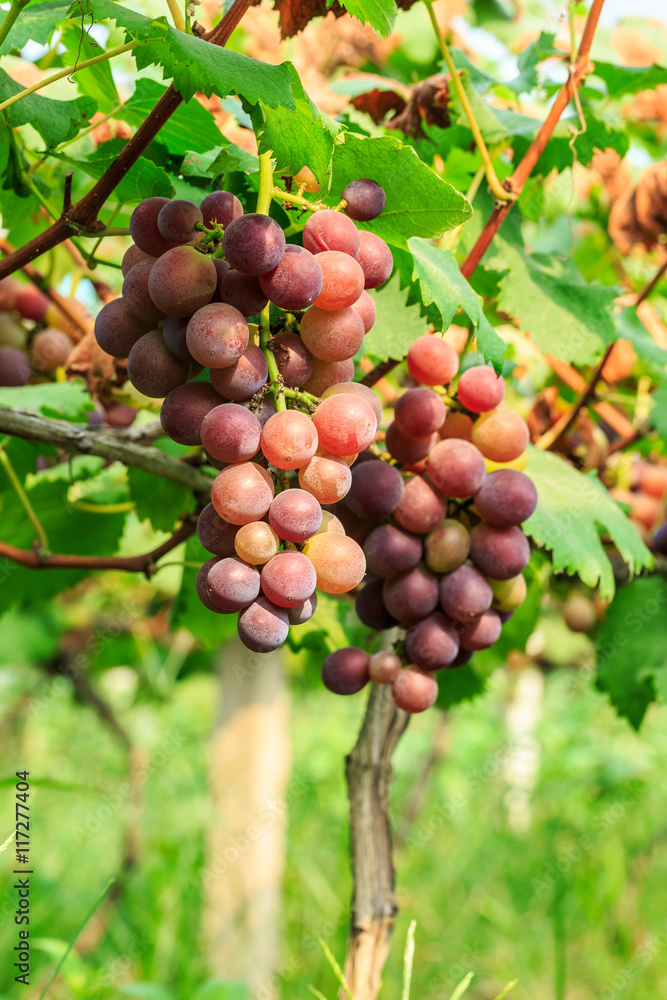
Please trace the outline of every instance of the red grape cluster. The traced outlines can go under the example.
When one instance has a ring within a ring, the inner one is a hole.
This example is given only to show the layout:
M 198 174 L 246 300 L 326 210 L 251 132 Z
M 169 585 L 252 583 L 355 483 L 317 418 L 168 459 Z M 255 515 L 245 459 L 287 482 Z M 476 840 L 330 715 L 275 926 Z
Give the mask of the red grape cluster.
M 339 519 L 321 507 L 341 501 L 352 485 L 351 463 L 373 442 L 382 419 L 382 406 L 371 389 L 353 382 L 354 357 L 375 319 L 375 305 L 367 290 L 385 283 L 394 267 L 388 244 L 372 233 L 359 231 L 353 220 L 366 221 L 378 216 L 386 204 L 384 190 L 372 180 L 357 180 L 343 191 L 345 213 L 324 208 L 313 212 L 303 229 L 303 245 L 288 244 L 281 226 L 266 214 L 246 213 L 235 195 L 221 190 L 208 195 L 199 206 L 182 199 L 149 198 L 135 209 L 129 225 L 135 243 L 124 256 L 122 297 L 106 305 L 96 318 L 95 335 L 101 347 L 114 357 L 127 358 L 128 378 L 143 395 L 163 399 L 160 422 L 170 438 L 186 446 L 202 445 L 211 463 L 220 470 L 212 486 L 212 502 L 202 511 L 198 524 L 199 539 L 212 555 L 198 574 L 197 593 L 206 607 L 216 613 L 238 613 L 238 632 L 245 645 L 257 652 L 271 651 L 285 642 L 289 627 L 309 620 L 316 608 L 315 589 L 338 595 L 356 588 L 365 574 L 365 556 L 358 542 L 347 536 Z M 269 302 L 275 309 L 269 337 L 267 318 Z M 261 337 L 249 320 L 260 315 Z
M 355 599 L 359 620 L 376 631 L 400 626 L 407 631 L 397 647 L 403 655 L 379 653 L 374 656 L 354 647 L 338 650 L 326 658 L 321 674 L 325 685 L 337 694 L 352 694 L 371 680 L 391 684 L 396 705 L 408 712 L 421 712 L 435 703 L 438 689 L 435 671 L 466 665 L 475 651 L 489 648 L 498 640 L 503 624 L 526 597 L 526 583 L 522 573 L 530 557 L 530 544 L 519 526 L 534 511 L 538 498 L 533 482 L 520 470 L 506 464 L 521 465 L 530 434 L 523 419 L 504 405 L 505 381 L 484 364 L 470 367 L 459 377 L 455 395 L 445 396 L 431 387 L 449 384 L 458 371 L 458 355 L 443 339 L 428 335 L 412 343 L 407 359 L 409 373 L 423 384 L 400 395 L 386 433 L 387 456 L 403 466 L 404 473 L 370 452 L 356 460 L 341 520 L 363 546 L 370 577 Z
M 70 328 L 66 319 L 58 308 L 45 294 L 32 284 L 25 284 L 12 276 L 0 281 L 0 387 L 14 387 L 24 385 L 31 381 L 42 381 L 52 376 L 57 369 L 65 365 L 74 345 L 68 334 Z M 78 310 L 83 314 L 81 304 L 71 298 L 68 302 L 70 309 Z

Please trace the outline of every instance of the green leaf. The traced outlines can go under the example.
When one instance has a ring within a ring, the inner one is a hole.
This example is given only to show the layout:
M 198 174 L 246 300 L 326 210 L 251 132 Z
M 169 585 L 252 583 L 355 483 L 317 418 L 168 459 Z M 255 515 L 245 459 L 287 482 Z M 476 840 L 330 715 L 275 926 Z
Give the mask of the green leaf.
M 58 23 L 66 19 L 69 5 L 58 0 L 48 0 L 48 2 L 32 5 L 23 11 L 11 29 L 8 36 L 0 47 L 0 54 L 5 55 L 12 49 L 22 49 L 30 40 L 39 44 L 46 44 L 56 29 Z
M 374 30 L 384 37 L 388 36 L 392 30 L 397 16 L 397 6 L 394 0 L 341 0 L 341 4 L 350 14 L 358 19 L 362 24 L 369 23 Z
M 376 320 L 371 330 L 366 336 L 360 351 L 360 356 L 370 355 L 381 361 L 389 359 L 400 360 L 404 358 L 413 341 L 425 333 L 426 322 L 418 305 L 405 305 L 408 293 L 400 288 L 398 274 L 395 274 L 389 282 L 379 290 L 369 291 L 375 302 L 377 313 Z
M 172 532 L 177 520 L 188 508 L 189 491 L 186 486 L 149 474 L 138 468 L 129 467 L 127 471 L 130 495 L 135 504 L 136 515 L 141 520 L 147 519 L 155 530 Z
M 0 617 L 0 633 L 3 637 L 0 646 L 0 662 L 11 665 L 22 664 L 29 665 L 50 659 L 56 654 L 59 646 L 61 628 L 57 616 L 56 607 L 52 604 L 47 604 L 35 610 L 26 610 L 11 608 Z M 0 579 L 3 572 L 0 568 Z
M 273 66 L 210 43 L 170 26 L 164 16 L 154 20 L 111 0 L 76 0 L 69 11 L 73 18 L 94 17 L 96 21 L 113 20 L 124 29 L 126 41 L 134 39 L 140 43 L 133 51 L 139 70 L 156 63 L 163 69 L 163 78 L 172 78 L 175 89 L 188 101 L 199 91 L 209 96 L 215 92 L 219 97 L 231 94 L 243 95 L 252 105 L 262 101 L 270 107 L 286 106 L 293 109 L 295 104 L 291 89 L 292 77 L 286 64 Z
M 259 137 L 259 153 L 272 150 L 278 172 L 287 171 L 294 175 L 305 165 L 309 166 L 320 184 L 324 185 L 328 178 L 334 146 L 334 138 L 344 127 L 331 119 L 316 107 L 305 92 L 295 68 L 288 63 L 292 76 L 292 90 L 297 105 L 293 111 L 283 107 L 273 109 L 263 105 L 265 123 Z M 394 6 L 393 0 L 388 1 Z
M 49 148 L 74 137 L 79 129 L 86 127 L 97 108 L 97 103 L 86 95 L 69 101 L 53 100 L 37 94 L 31 94 L 12 105 L 3 113 L 10 126 L 15 127 L 30 124 L 38 131 Z M 0 100 L 5 100 L 21 92 L 26 89 L 11 79 L 5 71 L 0 69 Z
M 73 422 L 87 422 L 87 414 L 94 408 L 91 399 L 81 380 L 60 383 L 56 382 L 45 384 L 6 388 L 0 388 L 0 406 L 67 420 Z
M 660 84 L 667 84 L 667 69 L 657 64 L 647 67 L 626 67 L 612 63 L 595 60 L 592 75 L 601 78 L 606 85 L 609 97 L 616 99 L 626 95 L 657 88 Z
M 230 980 L 210 979 L 197 989 L 190 1000 L 247 1000 L 248 994 L 248 986 L 243 982 Z
M 667 677 L 667 647 L 664 641 L 664 625 L 667 606 L 667 584 L 658 576 L 636 580 L 620 589 L 606 613 L 605 619 L 595 637 L 597 656 L 597 687 L 608 694 L 619 715 L 626 717 L 634 728 L 638 729 L 649 705 L 656 698 L 656 689 L 664 691 Z
M 379 217 L 371 222 L 358 224 L 359 228 L 371 230 L 390 244 L 405 248 L 410 237 L 417 236 L 427 239 L 441 236 L 445 231 L 456 227 L 466 221 L 472 213 L 472 208 L 463 195 L 450 185 L 443 182 L 433 170 L 420 160 L 414 149 L 389 136 L 370 138 L 347 132 L 334 147 L 332 188 L 326 203 L 334 205 L 340 201 L 343 188 L 352 180 L 360 178 L 372 178 L 384 188 L 387 200 L 385 209 Z
M 250 174 L 259 172 L 259 158 L 220 136 L 220 140 L 223 144 L 201 154 L 187 150 L 182 165 L 182 172 L 184 176 L 205 177 L 216 176 L 230 172 L 238 171 Z
M 407 241 L 414 258 L 414 279 L 419 281 L 422 300 L 425 306 L 434 303 L 441 315 L 443 322 L 442 329 L 447 329 L 458 310 L 464 309 L 476 331 L 478 349 L 486 361 L 492 362 L 497 373 L 501 374 L 505 353 L 505 343 L 492 327 L 484 315 L 482 299 L 473 290 L 461 273 L 457 260 L 451 252 L 415 237 Z
M 439 671 L 436 677 L 438 681 L 438 694 L 435 705 L 443 709 L 448 709 L 464 701 L 471 700 L 484 692 L 486 686 L 485 681 L 473 670 L 472 665 L 468 664 L 460 668 Z
M 528 253 L 498 235 L 484 261 L 486 265 L 505 271 L 497 307 L 519 321 L 522 330 L 545 351 L 565 361 L 573 361 L 581 365 L 595 362 L 608 344 L 618 338 L 612 314 L 613 305 L 618 289 L 586 284 L 573 261 L 561 261 L 555 258 Z
M 189 150 L 201 154 L 224 141 L 212 114 L 197 101 L 192 101 L 186 106 L 180 105 L 161 128 L 156 140 L 166 146 L 169 152 L 176 155 L 187 154 Z M 139 127 L 167 89 L 164 85 L 146 78 L 141 78 L 137 80 L 135 92 L 114 117 L 122 119 L 132 126 Z
M 76 84 L 80 92 L 87 95 L 95 100 L 100 111 L 108 112 L 117 107 L 121 102 L 113 79 L 110 60 L 106 60 L 76 72 Z M 66 48 L 70 62 L 74 65 L 102 54 L 103 48 L 87 32 L 83 31 L 80 23 L 75 24 L 70 22 L 62 31 L 61 42 Z
M 591 587 L 599 586 L 601 597 L 612 597 L 615 589 L 613 569 L 600 537 L 601 531 L 609 536 L 632 574 L 653 565 L 653 558 L 634 527 L 594 474 L 584 475 L 560 457 L 530 446 L 526 473 L 533 479 L 538 492 L 538 504 L 536 510 L 522 526 L 525 533 L 539 545 L 551 550 L 554 571 L 578 575 L 583 582 Z
M 664 375 L 667 362 L 667 351 L 659 346 L 638 317 L 636 308 L 628 307 L 615 314 L 614 318 L 618 329 L 619 336 L 630 341 L 641 360 L 649 363 L 657 374 Z
M 237 633 L 236 624 L 237 614 L 217 614 L 204 607 L 196 594 L 195 583 L 198 570 L 186 565 L 183 571 L 181 585 L 172 605 L 170 620 L 172 629 L 186 628 L 200 642 L 207 648 L 216 648 Z M 185 559 L 188 563 L 193 562 L 201 565 L 211 557 L 211 553 L 204 549 L 195 535 L 187 541 L 185 549 Z
M 658 432 L 663 438 L 667 439 L 667 381 L 664 381 L 651 396 L 652 406 L 650 419 L 652 424 Z
M 134 203 L 153 196 L 173 197 L 174 189 L 170 178 L 165 169 L 146 157 L 139 157 L 114 190 L 113 198 L 121 203 Z M 85 159 L 75 159 L 63 154 L 54 154 L 63 162 L 81 170 L 95 179 L 99 179 L 113 163 L 121 149 L 125 146 L 124 140 L 114 139 L 104 143 L 93 153 Z

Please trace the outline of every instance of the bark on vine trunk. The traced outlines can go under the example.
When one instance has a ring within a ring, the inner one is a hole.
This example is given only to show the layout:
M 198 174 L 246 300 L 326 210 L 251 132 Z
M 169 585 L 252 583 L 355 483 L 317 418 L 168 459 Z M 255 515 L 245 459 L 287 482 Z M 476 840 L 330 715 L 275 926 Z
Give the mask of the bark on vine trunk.
M 350 806 L 352 867 L 354 883 L 351 922 L 344 972 L 354 1000 L 376 1000 L 381 986 L 383 969 L 388 956 L 391 936 L 398 909 L 394 895 L 395 877 L 392 855 L 393 846 L 390 813 L 390 793 L 392 778 L 392 756 L 409 720 L 409 716 L 397 708 L 393 701 L 389 687 L 373 684 L 358 741 L 346 760 L 346 773 Z

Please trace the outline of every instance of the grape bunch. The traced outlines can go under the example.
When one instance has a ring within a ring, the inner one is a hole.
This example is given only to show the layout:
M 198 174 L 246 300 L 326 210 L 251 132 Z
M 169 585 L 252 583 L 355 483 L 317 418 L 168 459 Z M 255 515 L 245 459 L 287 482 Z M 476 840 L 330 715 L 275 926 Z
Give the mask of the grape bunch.
M 0 387 L 15 387 L 50 378 L 59 368 L 65 365 L 73 347 L 68 323 L 59 309 L 45 294 L 32 284 L 25 284 L 12 276 L 0 281 Z M 70 308 L 81 310 L 81 304 L 70 298 Z
M 388 245 L 374 234 L 359 230 L 354 222 L 375 219 L 385 206 L 385 191 L 372 180 L 360 179 L 343 190 L 343 211 L 320 208 L 312 213 L 303 230 L 302 245 L 287 243 L 281 226 L 266 214 L 246 213 L 234 194 L 220 190 L 205 197 L 200 206 L 182 199 L 148 198 L 134 210 L 129 224 L 134 243 L 124 255 L 122 296 L 103 307 L 95 323 L 96 340 L 107 353 L 127 360 L 127 376 L 139 393 L 163 400 L 160 417 L 164 431 L 175 441 L 186 446 L 203 446 L 208 460 L 219 472 L 212 486 L 212 502 L 199 514 L 198 533 L 201 543 L 212 555 L 199 572 L 196 587 L 199 598 L 213 613 L 238 614 L 238 632 L 246 647 L 260 653 L 278 648 L 287 638 L 289 626 L 306 622 L 316 610 L 316 589 L 332 594 L 346 593 L 358 586 L 366 570 L 363 550 L 326 506 L 340 502 L 352 486 L 351 463 L 373 442 L 382 420 L 382 405 L 372 389 L 353 382 L 354 357 L 375 320 L 375 305 L 367 290 L 385 283 L 394 265 Z
M 438 336 L 426 335 L 413 342 L 407 357 L 408 371 L 419 384 L 400 395 L 385 437 L 386 453 L 360 455 L 352 470 L 352 483 L 339 516 L 350 533 L 362 544 L 369 573 L 367 581 L 356 597 L 356 612 L 363 624 L 377 632 L 398 627 L 405 630 L 394 651 L 370 654 L 353 646 L 330 653 L 321 668 L 325 687 L 338 694 L 351 694 L 362 689 L 369 680 L 392 685 L 393 700 L 405 712 L 421 712 L 435 703 L 438 690 L 436 671 L 464 666 L 477 651 L 489 648 L 499 639 L 501 628 L 527 596 L 523 572 L 529 560 L 530 545 L 520 526 L 534 511 L 538 496 L 532 480 L 521 471 L 530 434 L 524 419 L 504 405 L 505 380 L 484 364 L 467 368 L 460 376 L 454 393 L 435 390 L 452 382 L 460 362 L 454 349 Z

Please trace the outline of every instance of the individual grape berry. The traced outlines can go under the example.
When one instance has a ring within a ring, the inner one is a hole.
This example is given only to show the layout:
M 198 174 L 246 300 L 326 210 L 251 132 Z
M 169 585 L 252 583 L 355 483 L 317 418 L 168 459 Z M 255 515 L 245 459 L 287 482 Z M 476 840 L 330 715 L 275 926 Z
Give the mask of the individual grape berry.
M 329 654 L 322 663 L 321 674 L 323 684 L 333 693 L 341 695 L 352 695 L 363 689 L 370 679 L 368 670 L 369 660 L 368 653 L 356 647 L 344 647 Z
M 148 290 L 153 301 L 164 314 L 180 317 L 192 316 L 197 310 L 209 303 L 218 284 L 218 274 L 212 259 L 199 252 L 193 246 L 178 246 L 162 255 L 152 266 L 148 281 Z M 138 268 L 146 265 L 139 265 L 127 276 L 126 283 Z
M 352 306 L 359 298 L 364 288 L 364 273 L 356 259 L 345 253 L 338 251 L 325 251 L 317 255 L 317 261 L 322 271 L 323 281 L 321 292 L 313 302 L 316 307 L 327 310 L 340 310 Z
M 505 394 L 505 382 L 502 376 L 497 376 L 493 369 L 484 365 L 475 365 L 463 372 L 458 382 L 457 391 L 458 399 L 462 406 L 474 413 L 483 413 L 494 409 L 501 403 Z
M 437 573 L 449 573 L 464 563 L 469 554 L 470 546 L 470 534 L 461 522 L 453 519 L 444 519 L 441 524 L 428 534 L 424 542 L 426 564 L 433 571 Z
M 340 519 L 331 512 L 327 510 L 322 510 L 322 521 L 315 534 L 326 534 L 331 533 L 345 535 L 346 531 Z
M 167 349 L 160 331 L 154 330 L 141 336 L 130 350 L 127 363 L 127 374 L 133 386 L 144 395 L 154 398 L 165 398 L 173 389 L 187 381 L 191 366 L 174 357 Z
M 264 396 L 258 406 L 255 401 L 247 404 L 253 413 L 254 412 L 263 428 L 266 423 L 276 412 L 275 406 L 273 404 L 270 399 Z
M 462 439 L 472 443 L 472 435 L 473 421 L 469 416 L 460 412 L 449 412 L 444 423 L 438 432 L 441 439 L 446 439 L 453 438 Z
M 515 460 L 526 450 L 530 437 L 528 426 L 520 415 L 500 405 L 495 409 L 482 414 L 474 423 L 472 433 L 473 442 L 485 457 L 495 462 L 503 463 Z
M 397 468 L 381 461 L 375 462 L 369 461 L 352 468 L 352 483 L 345 502 L 352 511 L 362 517 L 379 518 L 387 516 L 399 505 L 403 491 L 403 480 Z
M 209 411 L 204 418 L 201 427 L 201 441 L 207 452 L 221 462 L 230 463 L 246 462 L 256 454 L 259 448 L 262 429 L 255 415 L 250 411 L 237 403 L 222 403 Z
M 197 533 L 199 540 L 203 547 L 217 556 L 225 558 L 233 556 L 235 552 L 235 538 L 239 529 L 238 525 L 233 525 L 223 519 L 216 511 L 211 502 L 200 512 L 197 523 Z
M 351 382 L 354 377 L 354 363 L 352 359 L 333 363 L 325 362 L 318 359 L 313 359 L 312 371 L 307 381 L 301 387 L 306 391 L 316 396 L 321 396 L 325 390 L 334 385 L 345 382 Z
M 396 654 L 389 651 L 381 651 L 370 657 L 368 668 L 370 679 L 381 684 L 393 684 L 401 669 L 401 660 Z
M 375 437 L 377 423 L 375 415 L 369 404 L 362 398 L 346 393 L 340 393 L 324 399 L 318 406 L 312 418 L 317 431 L 320 447 L 333 454 L 342 456 L 356 454 L 368 447 Z
M 435 610 L 438 602 L 438 578 L 425 566 L 420 565 L 399 575 L 385 580 L 383 587 L 383 601 L 388 612 L 401 624 L 410 625 L 425 618 Z
M 305 623 L 311 619 L 315 613 L 317 608 L 317 595 L 314 594 L 305 601 L 293 607 L 286 609 L 290 626 L 297 626 Z
M 239 611 L 253 602 L 260 593 L 260 573 L 256 568 L 235 557 L 219 559 L 209 571 L 206 583 L 207 593 L 213 603 L 224 610 L 229 611 Z
M 271 526 L 264 521 L 254 521 L 237 528 L 234 540 L 234 547 L 237 556 L 245 562 L 255 565 L 260 565 L 266 563 L 278 553 L 280 545 L 280 539 Z
M 357 301 L 352 304 L 351 308 L 355 310 L 360 316 L 364 325 L 364 331 L 366 335 L 372 328 L 376 320 L 377 312 L 374 299 L 364 290 Z
M 445 421 L 446 413 L 445 405 L 439 395 L 431 389 L 425 388 L 414 388 L 407 391 L 397 401 L 394 412 L 394 420 L 399 431 L 409 437 L 423 437 L 437 432 Z
M 262 430 L 261 439 L 262 452 L 269 463 L 280 469 L 300 469 L 314 456 L 318 446 L 318 433 L 313 423 L 307 415 L 297 410 L 286 410 L 277 413 L 268 420 Z
M 351 219 L 339 212 L 332 210 L 321 210 L 312 213 L 307 221 L 303 231 L 303 245 L 310 253 L 315 255 L 332 250 L 343 252 L 353 257 L 357 256 L 360 247 L 359 232 Z
M 434 444 L 438 439 L 435 433 L 420 437 L 407 436 L 398 429 L 396 422 L 392 421 L 387 428 L 385 439 L 386 448 L 390 455 L 403 465 L 413 465 L 426 458 Z
M 24 348 L 27 341 L 27 332 L 21 324 L 9 313 L 0 311 L 0 347 Z M 0 284 L 0 302 L 2 297 L 2 290 Z
M 252 275 L 259 275 L 270 271 L 278 265 L 285 251 L 286 242 L 282 228 L 270 217 L 256 213 L 237 216 L 225 227 L 223 241 L 223 250 L 225 258 L 233 269 Z
M 270 340 L 269 348 L 273 350 L 279 372 L 285 385 L 290 388 L 299 388 L 310 378 L 313 366 L 313 357 L 300 337 L 293 333 L 287 332 L 281 332 Z
M 401 500 L 393 513 L 394 518 L 401 527 L 416 534 L 424 534 L 433 530 L 444 519 L 446 512 L 446 506 L 431 485 L 421 475 L 416 475 L 404 481 L 404 488 Z
M 409 372 L 415 380 L 425 386 L 442 385 L 447 385 L 457 373 L 459 366 L 459 358 L 453 347 L 441 338 L 431 335 L 425 335 L 414 341 L 409 348 L 406 360 Z
M 594 606 L 591 600 L 582 594 L 570 594 L 562 607 L 563 618 L 566 624 L 571 631 L 579 633 L 591 632 L 597 623 L 597 617 Z
M 188 349 L 186 336 L 189 317 L 177 317 L 167 316 L 164 321 L 162 329 L 165 344 L 172 354 L 180 360 L 193 364 L 197 364 Z
M 357 221 L 370 221 L 378 217 L 384 209 L 386 204 L 386 195 L 384 189 L 376 182 L 370 179 L 357 179 L 347 184 L 343 190 L 341 197 L 347 203 L 344 209 L 346 215 Z
M 272 478 L 266 470 L 256 463 L 248 462 L 241 464 L 228 466 L 219 473 L 212 485 L 212 501 L 216 511 L 221 517 L 235 525 L 242 525 L 262 518 L 268 511 L 274 496 L 274 486 Z
M 261 286 L 257 276 L 230 269 L 220 278 L 218 286 L 218 297 L 220 301 L 234 307 L 246 318 L 258 315 L 266 307 L 268 300 Z
M 378 427 L 382 424 L 383 418 L 383 412 L 382 403 L 373 389 L 360 383 L 340 382 L 328 387 L 322 394 L 323 399 L 343 393 L 355 395 L 366 401 L 371 407 L 375 415 Z
M 346 535 L 328 533 L 326 534 L 315 534 L 305 545 L 303 551 L 313 564 L 317 575 L 317 588 L 327 593 L 333 594 L 346 593 L 355 588 L 361 581 L 365 572 L 365 558 L 362 549 L 354 540 Z
M 384 284 L 390 278 L 393 268 L 393 259 L 391 251 L 386 242 L 373 233 L 362 231 L 360 235 L 360 249 L 357 259 L 364 275 L 364 290 L 372 289 Z
M 384 580 L 371 580 L 356 594 L 355 605 L 355 612 L 360 621 L 369 628 L 378 631 L 386 630 L 395 626 L 397 622 L 385 608 L 382 596 L 383 584 Z
M 314 306 L 306 312 L 301 321 L 300 328 L 301 337 L 306 347 L 313 356 L 327 362 L 343 361 L 354 357 L 364 341 L 364 326 L 360 315 L 352 308 L 333 310 L 321 309 Z
M 156 322 L 164 318 L 164 313 L 154 302 L 150 294 L 149 281 L 152 270 L 157 261 L 148 258 L 134 266 L 128 273 L 123 282 L 122 289 L 122 296 L 127 309 L 132 315 L 145 322 Z
M 225 614 L 229 613 L 216 605 L 211 599 L 208 593 L 207 584 L 207 580 L 209 571 L 219 560 L 216 556 L 205 562 L 198 571 L 195 584 L 195 590 L 198 597 L 202 604 L 210 611 L 219 614 Z
M 133 211 L 130 220 L 130 234 L 137 247 L 146 254 L 156 258 L 175 246 L 175 243 L 164 238 L 158 228 L 157 222 L 158 216 L 162 208 L 169 203 L 169 199 L 161 197 L 151 197 L 140 203 Z
M 13 387 L 25 385 L 28 381 L 31 373 L 31 368 L 27 353 L 17 348 L 3 346 L 0 350 L 0 387 Z
M 449 666 L 450 669 L 456 669 L 465 666 L 471 659 L 473 655 L 473 651 L 460 647 L 459 652 L 453 662 Z
M 209 382 L 191 382 L 178 386 L 169 392 L 163 401 L 160 413 L 160 421 L 163 429 L 170 438 L 178 443 L 188 446 L 196 446 L 202 443 L 201 431 L 203 422 L 208 413 L 224 402 Z
M 303 490 L 291 488 L 277 495 L 273 500 L 269 508 L 269 522 L 274 529 L 282 539 L 288 542 L 304 542 L 316 533 L 322 522 L 322 512 L 320 504 L 312 495 Z
M 322 504 L 334 504 L 343 499 L 349 491 L 352 480 L 352 472 L 343 458 L 323 452 L 316 454 L 304 465 L 299 469 L 298 478 L 300 488 L 311 494 Z
M 667 467 L 653 464 L 646 463 L 640 466 L 638 486 L 641 491 L 658 499 L 662 499 L 667 493 Z
M 134 407 L 121 403 L 115 402 L 106 408 L 105 421 L 109 426 L 116 427 L 130 427 L 136 418 L 138 412 Z
M 493 593 L 493 609 L 498 611 L 507 612 L 514 611 L 524 602 L 527 592 L 526 580 L 522 574 L 505 580 L 496 580 L 489 578 L 489 583 Z
M 489 648 L 494 645 L 500 636 L 502 625 L 499 615 L 495 611 L 487 610 L 477 618 L 471 621 L 460 631 L 459 636 L 460 645 L 465 649 L 471 651 L 477 651 Z
M 490 585 L 486 578 L 474 567 L 465 563 L 441 577 L 439 585 L 440 604 L 445 612 L 452 618 L 458 621 L 464 621 L 478 616 L 490 608 L 493 598 L 493 593 Z
M 246 401 L 258 392 L 266 383 L 268 376 L 268 365 L 263 352 L 257 345 L 249 344 L 236 363 L 226 367 L 211 370 L 211 381 L 216 389 L 222 396 L 235 401 Z
M 537 491 L 531 479 L 521 472 L 509 468 L 489 473 L 475 497 L 475 507 L 480 516 L 489 523 L 499 527 L 507 527 L 520 524 L 532 514 L 537 504 Z
M 482 487 L 486 477 L 486 468 L 483 456 L 473 444 L 459 439 L 447 439 L 438 443 L 429 454 L 427 462 L 428 474 L 435 488 L 448 497 L 465 498 L 474 495 Z
M 297 245 L 288 244 L 280 261 L 276 267 L 260 276 L 259 281 L 263 292 L 272 303 L 282 309 L 292 311 L 304 310 L 313 303 L 322 290 L 323 277 L 321 268 L 315 256 L 306 249 Z
M 369 571 L 379 576 L 389 578 L 407 571 L 417 566 L 422 558 L 422 543 L 420 538 L 390 523 L 386 523 L 378 526 L 372 530 L 363 543 L 363 547 Z
M 470 553 L 471 559 L 483 574 L 496 580 L 505 580 L 522 573 L 530 558 L 530 546 L 527 538 L 518 527 L 499 528 L 482 521 L 472 529 L 470 537 L 471 544 Z
M 289 622 L 287 612 L 273 604 L 265 596 L 261 596 L 239 614 L 237 625 L 237 631 L 242 643 L 251 650 L 258 653 L 268 653 L 280 647 L 285 641 L 289 632 Z
M 240 312 L 231 306 L 223 303 L 213 303 L 204 306 L 195 313 L 188 324 L 186 338 L 188 348 L 192 356 L 202 365 L 212 368 L 223 368 L 236 363 L 248 346 L 249 338 L 248 324 Z
M 10 312 L 15 310 L 18 296 L 24 287 L 23 283 L 13 276 L 8 277 L 0 280 L 0 310 Z
M 31 356 L 33 368 L 39 372 L 54 373 L 56 369 L 65 365 L 72 350 L 73 344 L 67 335 L 59 330 L 47 328 L 37 333 L 31 343 Z
M 261 573 L 261 585 L 264 595 L 273 603 L 281 607 L 290 608 L 301 604 L 312 596 L 316 587 L 316 574 L 313 564 L 303 553 L 295 551 L 283 551 L 271 558 L 263 567 Z
M 410 661 L 422 669 L 432 671 L 440 670 L 452 664 L 459 651 L 459 641 L 456 629 L 450 619 L 439 610 L 409 627 L 405 638 L 405 650 Z
M 438 694 L 438 684 L 432 673 L 423 671 L 414 666 L 408 666 L 400 672 L 393 684 L 392 689 L 393 698 L 398 708 L 410 714 L 421 713 L 434 705 Z
M 195 227 L 197 223 L 202 223 L 203 217 L 201 210 L 191 201 L 186 199 L 172 199 L 160 209 L 157 218 L 157 228 L 165 240 L 178 244 L 185 244 L 198 237 L 198 232 Z
M 213 192 L 205 197 L 201 203 L 200 208 L 203 218 L 204 225 L 208 228 L 212 228 L 216 223 L 225 228 L 234 219 L 244 214 L 243 206 L 238 198 L 230 192 L 221 190 Z
M 124 278 L 131 269 L 136 264 L 147 259 L 155 260 L 157 258 L 145 253 L 137 246 L 133 244 L 128 248 L 123 257 L 121 264 L 121 272 Z

